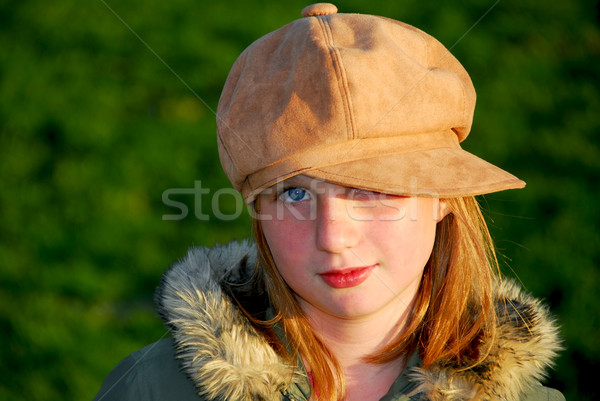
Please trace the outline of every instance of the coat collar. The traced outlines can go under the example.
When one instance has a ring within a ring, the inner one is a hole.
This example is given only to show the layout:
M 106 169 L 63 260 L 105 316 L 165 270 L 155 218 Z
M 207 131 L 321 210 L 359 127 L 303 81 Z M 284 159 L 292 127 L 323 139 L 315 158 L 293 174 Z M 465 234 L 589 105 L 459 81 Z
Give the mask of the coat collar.
M 229 295 L 233 289 L 237 293 L 257 290 L 249 286 L 257 255 L 255 245 L 245 241 L 209 248 L 192 248 L 184 259 L 174 264 L 163 276 L 156 295 L 159 314 L 168 326 L 175 341 L 183 370 L 206 399 L 267 400 L 280 400 L 282 391 L 289 389 L 308 397 L 307 379 L 302 373 L 282 360 L 261 335 L 257 333 Z M 411 394 L 419 399 L 456 401 L 478 396 L 485 400 L 518 399 L 519 395 L 538 383 L 559 349 L 558 331 L 546 308 L 537 300 L 523 293 L 515 283 L 504 281 L 497 289 L 496 297 L 500 318 L 497 338 L 493 339 L 492 350 L 483 363 L 475 368 L 466 370 L 451 365 L 435 364 L 429 369 L 415 367 L 406 371 L 404 375 L 410 382 Z

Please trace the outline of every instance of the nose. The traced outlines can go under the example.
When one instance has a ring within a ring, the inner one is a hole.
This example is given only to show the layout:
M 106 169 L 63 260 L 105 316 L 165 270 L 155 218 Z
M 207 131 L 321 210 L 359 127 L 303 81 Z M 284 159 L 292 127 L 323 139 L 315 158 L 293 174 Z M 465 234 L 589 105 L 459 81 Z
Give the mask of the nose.
M 317 203 L 316 232 L 317 249 L 331 253 L 340 253 L 344 250 L 356 246 L 360 238 L 359 222 L 353 218 L 349 210 L 348 199 L 332 196 L 322 196 Z

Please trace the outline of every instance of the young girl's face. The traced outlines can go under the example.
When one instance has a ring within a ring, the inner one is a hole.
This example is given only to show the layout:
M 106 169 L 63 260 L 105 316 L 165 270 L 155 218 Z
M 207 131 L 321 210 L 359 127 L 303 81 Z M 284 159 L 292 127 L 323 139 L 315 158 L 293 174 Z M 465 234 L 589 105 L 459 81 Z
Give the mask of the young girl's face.
M 419 285 L 425 265 L 432 251 L 437 223 L 445 214 L 445 204 L 431 198 L 413 198 L 383 194 L 344 187 L 303 176 L 297 176 L 264 191 L 260 196 L 260 217 L 263 231 L 276 265 L 282 277 L 294 292 L 307 315 L 323 313 L 340 318 L 358 318 L 380 313 L 401 313 L 411 305 Z

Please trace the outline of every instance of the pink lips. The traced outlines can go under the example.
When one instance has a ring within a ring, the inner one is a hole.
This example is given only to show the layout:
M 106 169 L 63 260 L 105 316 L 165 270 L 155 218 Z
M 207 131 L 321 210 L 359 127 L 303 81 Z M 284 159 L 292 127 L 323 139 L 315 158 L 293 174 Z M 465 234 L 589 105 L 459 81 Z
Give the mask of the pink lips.
M 340 271 L 333 271 L 319 274 L 325 283 L 334 288 L 349 288 L 357 286 L 364 282 L 370 275 L 370 274 L 376 266 L 374 265 L 365 267 L 345 269 Z

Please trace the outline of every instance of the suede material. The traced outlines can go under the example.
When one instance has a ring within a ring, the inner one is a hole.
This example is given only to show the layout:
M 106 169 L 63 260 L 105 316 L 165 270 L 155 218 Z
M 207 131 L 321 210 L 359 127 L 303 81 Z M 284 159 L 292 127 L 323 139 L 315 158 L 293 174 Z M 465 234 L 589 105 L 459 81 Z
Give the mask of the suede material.
M 415 180 L 430 194 L 445 196 L 465 196 L 524 186 L 524 182 L 462 150 L 458 143 L 466 138 L 471 128 L 476 96 L 471 80 L 461 64 L 434 38 L 412 26 L 386 18 L 359 14 L 337 14 L 332 4 L 318 4 L 303 10 L 304 17 L 262 37 L 247 48 L 234 64 L 225 85 L 217 111 L 218 145 L 223 167 L 233 185 L 249 203 L 264 189 L 291 176 L 302 173 L 326 180 L 336 177 L 334 183 L 403 195 L 421 195 L 412 191 Z

